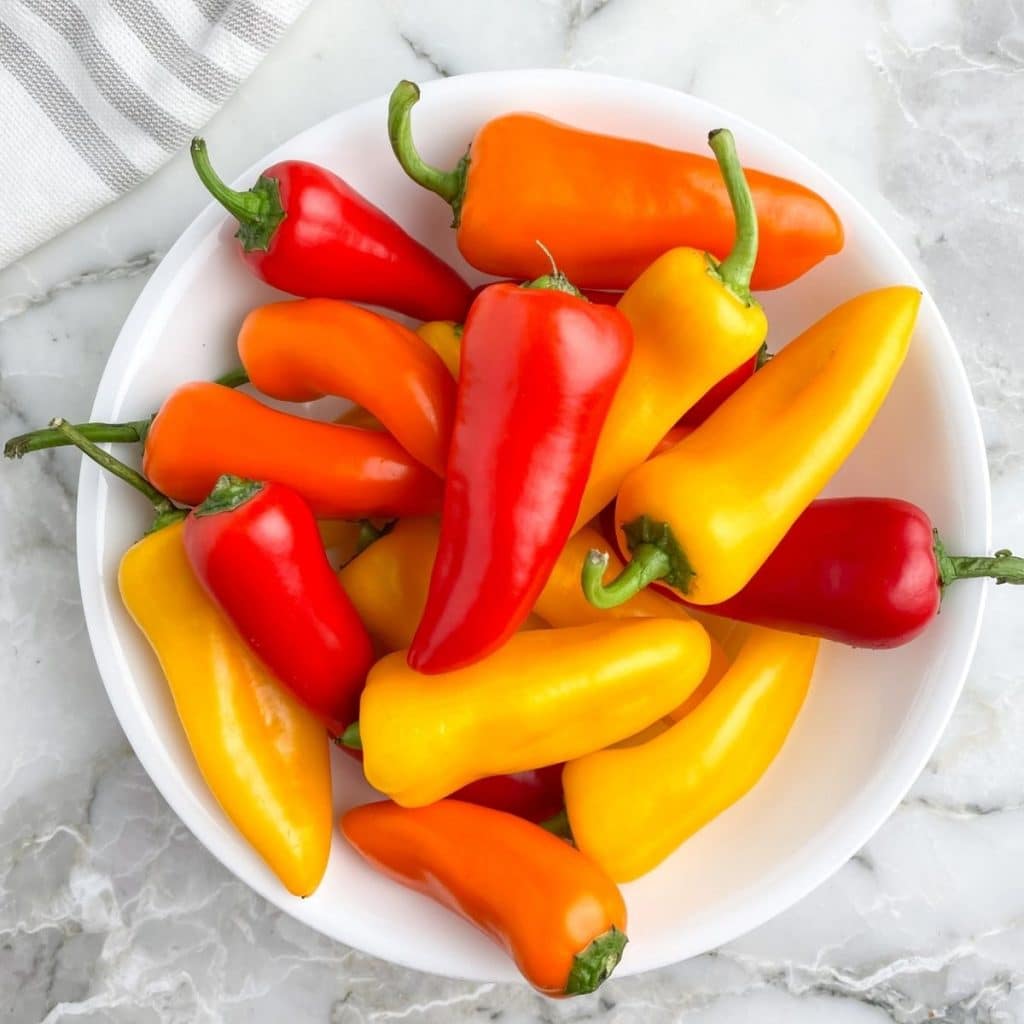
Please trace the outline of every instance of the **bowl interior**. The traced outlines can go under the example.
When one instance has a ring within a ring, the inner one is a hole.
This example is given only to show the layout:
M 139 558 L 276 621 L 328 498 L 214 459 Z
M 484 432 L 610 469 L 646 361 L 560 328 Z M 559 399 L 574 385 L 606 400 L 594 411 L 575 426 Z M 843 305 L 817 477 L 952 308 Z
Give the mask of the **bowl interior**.
M 982 584 L 961 583 L 947 596 L 940 618 L 911 646 L 880 654 L 824 645 L 808 701 L 780 757 L 753 791 L 646 877 L 626 887 L 631 940 L 620 972 L 638 972 L 700 953 L 759 924 L 817 885 L 867 840 L 900 799 L 928 758 L 956 701 L 973 650 L 983 599 Z M 149 519 L 143 501 L 84 463 L 79 502 L 79 557 L 83 599 L 92 642 L 115 711 L 148 773 L 186 824 L 225 865 L 278 906 L 325 934 L 374 954 L 424 970 L 474 979 L 512 979 L 518 975 L 500 952 L 451 915 L 367 870 L 336 835 L 327 876 L 316 894 L 303 901 L 289 896 L 234 830 L 206 790 L 191 757 L 158 665 L 118 600 L 115 571 L 123 551 L 140 536 Z M 732 127 L 745 163 L 797 179 L 824 194 L 839 211 L 847 231 L 846 249 L 791 287 L 761 296 L 771 321 L 770 345 L 775 349 L 841 301 L 866 289 L 897 283 L 920 284 L 909 264 L 857 202 L 812 164 L 764 132 L 708 104 L 668 89 L 600 76 L 546 70 L 469 76 L 428 84 L 413 121 L 425 157 L 441 166 L 455 165 L 477 126 L 499 112 L 528 108 L 592 129 L 703 151 L 709 128 Z M 988 479 L 977 416 L 958 356 L 932 301 L 926 295 L 908 361 L 875 424 L 830 488 L 830 494 L 896 495 L 923 505 L 954 550 L 981 551 L 988 543 Z M 232 339 L 249 308 L 280 295 L 252 278 L 239 260 L 227 217 L 211 206 L 187 229 L 145 289 L 114 347 L 96 399 L 92 418 L 112 421 L 146 416 L 180 382 L 214 376 L 237 363 Z M 385 101 L 379 100 L 338 115 L 289 142 L 265 162 L 287 155 L 326 163 L 474 280 L 456 251 L 446 206 L 405 179 L 390 153 L 384 129 Z M 335 804 L 339 810 L 373 796 L 347 757 L 335 755 Z M 249 185 L 259 167 L 241 179 Z

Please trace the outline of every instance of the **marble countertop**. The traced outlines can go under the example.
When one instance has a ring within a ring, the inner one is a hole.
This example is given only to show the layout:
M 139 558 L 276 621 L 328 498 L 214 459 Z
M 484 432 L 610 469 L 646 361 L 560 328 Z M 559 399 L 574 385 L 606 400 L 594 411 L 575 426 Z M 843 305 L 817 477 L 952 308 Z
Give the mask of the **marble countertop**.
M 594 997 L 556 1004 L 513 986 L 461 983 L 409 972 L 336 945 L 272 909 L 214 861 L 164 804 L 131 752 L 106 699 L 85 634 L 73 557 L 77 460 L 59 452 L 0 469 L 0 671 L 5 705 L 0 731 L 0 1018 L 16 1022 L 306 1022 L 606 1021 L 621 1024 L 772 1022 L 1024 1022 L 1024 638 L 1020 595 L 1001 587 L 992 594 L 975 665 L 946 736 L 911 793 L 875 838 L 832 879 L 784 915 L 728 946 L 672 968 L 609 983 Z M 995 540 L 1024 549 L 1024 315 L 1019 307 L 1024 255 L 1024 12 L 1011 0 L 845 0 L 725 0 L 710 5 L 655 0 L 317 0 L 205 132 L 229 178 L 284 139 L 340 109 L 389 90 L 396 80 L 526 66 L 570 66 L 653 80 L 731 107 L 804 151 L 860 197 L 920 269 L 954 334 L 980 407 L 992 474 Z M 59 415 L 84 418 L 117 329 L 165 251 L 204 202 L 183 154 L 136 191 L 0 274 L 0 434 L 5 437 Z

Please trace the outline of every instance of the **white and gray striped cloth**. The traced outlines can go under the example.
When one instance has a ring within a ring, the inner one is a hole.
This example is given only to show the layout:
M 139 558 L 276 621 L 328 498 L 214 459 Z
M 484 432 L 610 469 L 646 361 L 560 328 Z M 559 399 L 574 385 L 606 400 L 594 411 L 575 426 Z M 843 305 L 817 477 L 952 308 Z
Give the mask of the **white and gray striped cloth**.
M 3 197 L 3 222 L 0 228 L 0 269 L 143 180 L 183 146 L 213 115 L 310 0 L 0 0 L 0 193 Z

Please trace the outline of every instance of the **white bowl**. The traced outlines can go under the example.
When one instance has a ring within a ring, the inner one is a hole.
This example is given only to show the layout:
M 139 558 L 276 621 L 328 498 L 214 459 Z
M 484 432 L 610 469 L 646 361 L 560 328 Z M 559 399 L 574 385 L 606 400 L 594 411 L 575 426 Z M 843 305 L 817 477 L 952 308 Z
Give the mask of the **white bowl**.
M 937 621 L 907 648 L 877 653 L 824 645 L 808 700 L 784 750 L 754 791 L 685 844 L 653 873 L 625 887 L 631 940 L 618 974 L 637 973 L 691 957 L 740 935 L 791 905 L 842 865 L 881 825 L 925 765 L 958 698 L 973 651 L 984 600 L 983 583 L 963 581 L 950 590 Z M 149 523 L 143 500 L 84 461 L 78 503 L 78 557 L 84 607 L 92 644 L 113 707 L 136 753 L 157 786 L 188 827 L 224 865 L 278 907 L 326 935 L 375 955 L 425 971 L 476 980 L 514 980 L 517 972 L 498 949 L 451 914 L 373 873 L 336 836 L 326 877 L 312 898 L 292 898 L 226 820 L 200 779 L 157 664 L 120 602 L 115 579 L 119 558 Z M 865 290 L 895 283 L 922 285 L 908 262 L 860 205 L 820 169 L 763 131 L 716 107 L 668 89 L 616 78 L 561 71 L 519 71 L 465 76 L 427 84 L 414 116 L 415 136 L 429 161 L 452 167 L 479 125 L 498 113 L 528 108 L 580 126 L 702 152 L 709 128 L 730 126 L 746 164 L 796 179 L 827 197 L 847 228 L 845 249 L 789 288 L 763 295 L 774 349 L 843 300 Z M 879 417 L 830 490 L 832 494 L 897 496 L 918 502 L 930 513 L 953 551 L 984 553 L 989 544 L 989 486 L 979 423 L 961 361 L 931 298 L 925 296 L 909 358 Z M 165 257 L 123 327 L 103 376 L 91 417 L 108 421 L 140 419 L 157 408 L 172 387 L 187 380 L 211 378 L 237 363 L 233 337 L 245 312 L 278 294 L 254 280 L 239 260 L 229 218 L 213 204 L 196 219 Z M 461 268 L 445 205 L 407 180 L 389 152 L 384 97 L 340 114 L 289 141 L 239 180 L 248 187 L 262 167 L 287 156 L 322 162 L 338 172 L 442 256 Z M 335 765 L 335 805 L 339 811 L 372 795 L 353 764 L 338 753 Z

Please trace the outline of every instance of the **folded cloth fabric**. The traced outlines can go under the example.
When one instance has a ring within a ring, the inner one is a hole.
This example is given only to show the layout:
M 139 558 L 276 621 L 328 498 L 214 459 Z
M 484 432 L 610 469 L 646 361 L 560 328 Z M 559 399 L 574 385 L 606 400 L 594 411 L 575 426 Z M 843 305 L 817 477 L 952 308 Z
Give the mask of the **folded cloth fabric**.
M 0 235 L 0 269 L 146 178 L 187 142 L 235 90 L 310 0 L 1 0 L 0 9 L 0 179 L 4 200 L 4 223 Z

